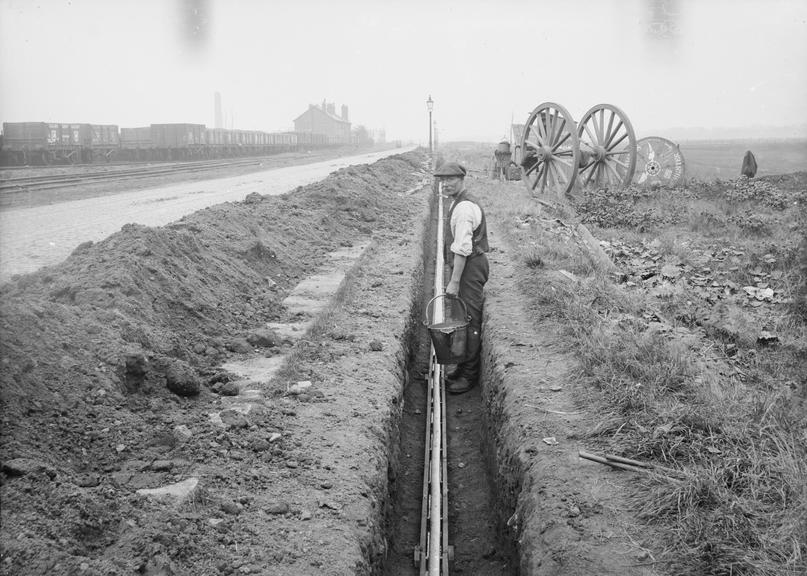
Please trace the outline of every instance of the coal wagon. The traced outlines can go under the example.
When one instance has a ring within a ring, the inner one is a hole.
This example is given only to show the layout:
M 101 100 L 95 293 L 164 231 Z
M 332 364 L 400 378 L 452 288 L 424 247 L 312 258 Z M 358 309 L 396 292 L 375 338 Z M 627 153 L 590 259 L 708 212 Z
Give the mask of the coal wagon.
M 108 161 L 117 155 L 120 150 L 120 133 L 117 125 L 106 125 L 90 124 L 91 141 L 89 151 L 85 155 L 87 161 L 96 161 L 101 160 Z
M 55 161 L 60 161 L 74 163 L 86 161 L 92 146 L 92 131 L 89 124 L 71 124 L 36 122 L 3 123 L 3 130 L 4 142 L 3 151 L 11 164 L 49 164 Z
M 274 154 L 283 152 L 304 151 L 340 145 L 324 134 L 304 132 L 267 132 L 251 130 L 208 128 L 203 124 L 181 123 L 155 124 L 138 127 L 122 127 L 100 124 L 71 124 L 36 122 L 3 123 L 1 159 L 3 164 L 42 165 L 53 163 L 80 163 L 115 160 L 134 161 L 176 161 Z
M 153 147 L 150 125 L 144 127 L 120 128 L 119 140 L 120 142 L 120 154 L 123 159 L 135 161 L 149 161 L 154 159 L 152 155 Z
M 161 160 L 184 160 L 201 159 L 206 156 L 206 126 L 202 124 L 171 123 L 173 124 L 151 124 L 151 137 L 154 159 Z

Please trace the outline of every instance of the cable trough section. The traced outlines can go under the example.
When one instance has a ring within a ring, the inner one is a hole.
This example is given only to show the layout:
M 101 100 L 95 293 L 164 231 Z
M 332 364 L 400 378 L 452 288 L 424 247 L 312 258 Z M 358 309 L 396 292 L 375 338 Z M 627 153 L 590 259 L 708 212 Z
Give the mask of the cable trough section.
M 414 560 L 421 576 L 447 576 L 449 572 L 449 561 L 453 559 L 453 546 L 448 546 L 448 513 L 447 454 L 444 373 L 444 366 L 438 362 L 433 343 L 430 352 L 428 387 L 428 406 L 426 420 L 426 435 L 423 484 L 420 541 L 414 552 Z M 440 185 L 437 205 L 438 209 L 437 245 L 434 280 L 434 295 L 443 294 L 443 269 L 444 265 L 443 252 L 444 241 L 442 184 Z M 442 299 L 437 299 L 433 311 L 433 317 L 428 319 L 432 323 L 442 322 L 444 318 L 444 309 Z

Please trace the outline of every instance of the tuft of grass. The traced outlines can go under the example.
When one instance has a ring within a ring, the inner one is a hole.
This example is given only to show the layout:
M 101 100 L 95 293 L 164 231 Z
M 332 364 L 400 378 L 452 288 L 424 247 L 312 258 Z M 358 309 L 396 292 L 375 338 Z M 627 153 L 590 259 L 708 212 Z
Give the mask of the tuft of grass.
M 528 252 L 525 256 L 524 261 L 525 265 L 529 268 L 542 268 L 544 265 L 544 261 L 540 254 L 540 250 L 534 248 Z
M 687 350 L 679 342 L 670 342 L 663 334 L 648 331 L 642 332 L 601 326 L 587 333 L 581 330 L 578 334 L 578 348 L 582 373 L 587 377 L 590 383 L 606 394 L 612 403 L 626 413 L 638 408 L 644 408 L 650 400 L 660 395 L 686 392 L 686 383 L 693 376 L 694 370 Z

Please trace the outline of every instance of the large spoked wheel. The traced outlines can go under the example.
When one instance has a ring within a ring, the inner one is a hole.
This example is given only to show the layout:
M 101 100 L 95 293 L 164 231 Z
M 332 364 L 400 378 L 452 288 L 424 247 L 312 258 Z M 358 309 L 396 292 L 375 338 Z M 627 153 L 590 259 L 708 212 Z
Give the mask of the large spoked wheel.
M 632 125 L 626 115 L 618 107 L 608 104 L 598 104 L 587 111 L 578 126 L 578 135 L 580 140 L 581 158 L 579 177 L 583 187 L 606 188 L 610 189 L 628 186 L 632 181 L 635 171 L 637 155 L 637 142 Z
M 655 187 L 659 186 L 670 187 L 681 185 L 684 181 L 685 171 L 685 165 L 684 158 L 677 144 L 664 138 L 658 137 L 646 137 L 637 142 L 637 169 L 633 179 L 634 183 L 647 187 Z
M 554 103 L 548 102 L 540 105 L 530 114 L 521 139 L 521 162 L 523 179 L 531 192 L 538 194 L 553 194 L 561 198 L 570 191 L 575 182 L 580 156 L 579 144 L 574 120 L 564 107 Z

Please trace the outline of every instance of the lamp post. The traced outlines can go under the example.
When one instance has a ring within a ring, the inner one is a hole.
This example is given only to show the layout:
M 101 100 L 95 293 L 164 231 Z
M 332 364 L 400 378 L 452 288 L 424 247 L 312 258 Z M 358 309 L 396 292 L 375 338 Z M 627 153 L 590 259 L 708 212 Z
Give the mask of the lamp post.
M 433 151 L 432 136 L 432 114 L 434 102 L 429 94 L 428 100 L 427 99 L 426 103 L 429 114 L 429 149 L 430 155 Z

